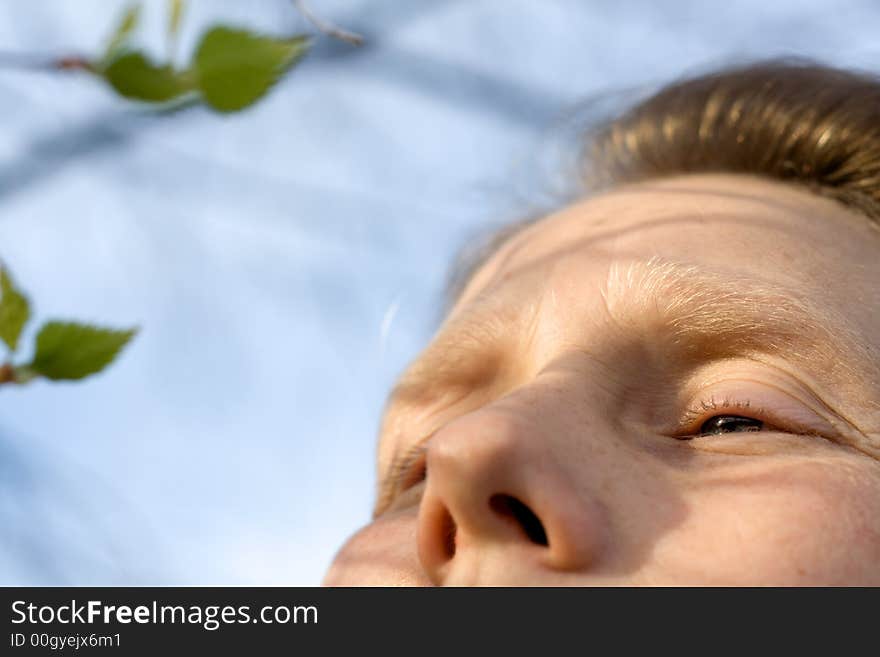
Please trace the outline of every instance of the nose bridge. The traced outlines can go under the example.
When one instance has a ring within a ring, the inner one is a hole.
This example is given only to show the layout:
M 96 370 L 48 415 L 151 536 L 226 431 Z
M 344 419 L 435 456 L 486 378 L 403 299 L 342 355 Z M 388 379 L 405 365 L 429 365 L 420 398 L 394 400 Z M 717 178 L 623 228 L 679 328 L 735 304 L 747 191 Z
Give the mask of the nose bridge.
M 531 395 L 523 394 L 488 405 L 452 421 L 432 438 L 427 451 L 427 484 L 419 515 L 418 536 L 420 557 L 427 572 L 440 584 L 449 578 L 452 571 L 488 573 L 486 560 L 493 561 L 489 569 L 521 568 L 528 564 L 560 570 L 574 570 L 586 567 L 597 553 L 602 523 L 598 506 L 577 488 L 575 478 L 564 463 L 566 451 L 559 448 L 561 425 L 546 414 L 552 410 Z
M 518 487 L 540 479 L 544 485 L 575 479 L 574 466 L 588 454 L 595 460 L 596 454 L 609 451 L 613 427 L 601 417 L 606 411 L 598 391 L 594 395 L 583 383 L 573 384 L 570 372 L 561 369 L 547 373 L 492 402 L 449 423 L 431 439 L 427 454 L 428 468 L 436 471 L 453 470 L 460 479 L 477 482 L 484 486 L 504 485 Z M 584 373 L 579 371 L 576 376 L 583 379 Z

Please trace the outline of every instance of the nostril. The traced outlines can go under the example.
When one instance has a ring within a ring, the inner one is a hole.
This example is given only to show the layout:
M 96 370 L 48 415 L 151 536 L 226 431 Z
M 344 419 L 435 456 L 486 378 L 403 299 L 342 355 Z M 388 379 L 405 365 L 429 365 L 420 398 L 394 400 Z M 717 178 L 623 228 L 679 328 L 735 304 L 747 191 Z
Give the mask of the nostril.
M 537 545 L 548 546 L 548 541 L 546 532 L 540 520 L 528 506 L 512 496 L 501 494 L 495 494 L 490 498 L 489 503 L 491 509 L 500 515 L 514 519 L 520 526 L 531 541 Z
M 456 549 L 456 538 L 457 528 L 454 520 L 449 512 L 444 509 L 444 514 L 442 530 L 444 555 L 447 559 L 451 559 L 455 555 Z

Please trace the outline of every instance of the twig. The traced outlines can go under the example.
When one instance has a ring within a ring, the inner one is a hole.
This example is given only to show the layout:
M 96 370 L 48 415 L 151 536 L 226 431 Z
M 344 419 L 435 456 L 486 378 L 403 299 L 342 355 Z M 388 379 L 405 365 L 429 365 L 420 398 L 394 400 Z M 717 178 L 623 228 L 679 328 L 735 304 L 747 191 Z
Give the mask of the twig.
M 357 46 L 364 44 L 364 38 L 357 34 L 345 30 L 331 24 L 319 18 L 310 11 L 303 0 L 292 0 L 298 11 L 321 32 L 327 35 L 344 41 Z

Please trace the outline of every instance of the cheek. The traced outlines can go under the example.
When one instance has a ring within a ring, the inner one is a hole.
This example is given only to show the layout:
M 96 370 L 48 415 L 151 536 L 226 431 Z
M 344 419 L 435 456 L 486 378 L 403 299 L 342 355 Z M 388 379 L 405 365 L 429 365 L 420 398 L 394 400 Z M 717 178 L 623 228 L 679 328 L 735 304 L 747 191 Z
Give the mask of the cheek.
M 755 471 L 710 478 L 689 490 L 687 522 L 658 546 L 658 560 L 666 566 L 668 576 L 686 580 L 721 584 L 814 585 L 880 585 L 880 468 L 861 464 L 813 462 L 799 465 L 763 466 Z
M 349 539 L 337 554 L 323 582 L 324 586 L 427 586 L 431 584 L 421 569 L 416 552 L 416 510 L 412 509 L 381 518 L 366 526 Z

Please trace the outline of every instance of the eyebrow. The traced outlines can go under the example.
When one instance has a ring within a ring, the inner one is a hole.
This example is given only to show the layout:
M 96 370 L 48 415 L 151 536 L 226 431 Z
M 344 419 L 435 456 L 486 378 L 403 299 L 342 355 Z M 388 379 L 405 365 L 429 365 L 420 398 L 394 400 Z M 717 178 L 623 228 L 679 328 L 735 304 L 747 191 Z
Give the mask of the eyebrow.
M 820 303 L 803 290 L 731 270 L 715 269 L 653 257 L 649 260 L 611 266 L 602 294 L 610 315 L 632 320 L 649 317 L 660 335 L 667 335 L 673 344 L 683 351 L 736 355 L 752 351 L 785 356 L 803 362 L 825 377 L 830 374 L 839 378 L 877 380 L 878 369 L 866 342 L 852 322 L 829 304 Z

